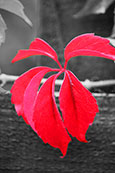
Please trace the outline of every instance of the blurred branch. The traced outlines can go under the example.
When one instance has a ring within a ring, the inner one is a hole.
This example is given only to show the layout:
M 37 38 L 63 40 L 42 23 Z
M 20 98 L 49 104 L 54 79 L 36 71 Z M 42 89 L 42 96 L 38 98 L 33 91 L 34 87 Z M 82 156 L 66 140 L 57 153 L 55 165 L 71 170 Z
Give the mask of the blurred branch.
M 10 82 L 14 82 L 19 76 L 9 75 L 4 74 L 0 74 L 0 79 L 1 83 L 0 86 L 3 87 L 6 83 Z
M 107 80 L 95 81 L 91 81 L 87 79 L 88 80 L 82 81 L 80 82 L 88 89 L 96 88 L 101 87 L 114 86 L 115 84 L 115 80 Z M 9 75 L 5 74 L 1 74 L 0 76 L 1 86 L 3 87 L 6 83 L 10 82 L 14 82 L 19 76 Z M 55 83 L 55 84 L 60 86 L 63 82 L 63 80 L 59 79 L 57 79 Z M 41 82 L 42 84 L 48 79 L 45 78 L 43 78 Z

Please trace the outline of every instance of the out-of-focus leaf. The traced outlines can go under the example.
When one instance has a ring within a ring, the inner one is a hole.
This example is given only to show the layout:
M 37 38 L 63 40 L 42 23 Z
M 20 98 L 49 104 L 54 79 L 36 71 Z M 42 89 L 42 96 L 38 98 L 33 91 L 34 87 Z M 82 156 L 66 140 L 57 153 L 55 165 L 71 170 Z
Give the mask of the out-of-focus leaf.
M 0 14 L 0 47 L 1 45 L 1 44 L 5 42 L 5 31 L 7 28 L 5 23 L 4 20 Z
M 113 0 L 87 0 L 86 4 L 84 6 L 78 13 L 73 16 L 76 18 L 77 18 L 85 16 L 92 14 L 97 14 L 102 13 L 102 14 L 106 12 L 107 8 L 115 1 Z
M 112 31 L 112 33 L 110 37 L 115 39 L 115 8 L 114 11 L 114 25 Z
M 29 19 L 25 14 L 24 11 L 24 7 L 20 1 L 18 0 L 0 0 L 0 8 L 8 11 L 15 14 L 20 17 L 28 24 L 31 26 L 32 26 L 32 23 Z

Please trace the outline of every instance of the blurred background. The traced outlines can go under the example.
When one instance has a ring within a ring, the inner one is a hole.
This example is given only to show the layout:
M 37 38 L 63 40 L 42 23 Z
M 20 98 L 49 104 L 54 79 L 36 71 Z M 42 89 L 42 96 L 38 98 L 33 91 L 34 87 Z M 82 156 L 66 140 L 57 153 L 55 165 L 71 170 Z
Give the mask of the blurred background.
M 5 42 L 1 44 L 0 51 L 0 65 L 1 73 L 3 73 L 15 75 L 19 75 L 33 67 L 41 65 L 45 65 L 56 67 L 56 63 L 48 58 L 42 56 L 25 59 L 25 60 L 11 64 L 11 61 L 16 54 L 19 49 L 24 49 L 28 48 L 31 41 L 38 37 L 39 37 L 47 41 L 56 51 L 62 64 L 64 61 L 63 56 L 64 48 L 69 41 L 76 36 L 80 34 L 87 33 L 94 33 L 100 36 L 112 38 L 113 44 L 114 42 L 115 31 L 114 26 L 114 12 L 115 0 L 53 0 L 20 0 L 24 8 L 24 12 L 31 22 L 32 22 L 33 26 L 31 26 L 20 17 L 4 9 L 0 8 L 0 12 L 7 26 L 7 30 L 5 31 L 6 37 Z M 102 58 L 96 57 L 85 57 L 81 57 L 73 58 L 68 62 L 68 68 L 73 71 L 80 80 L 91 79 L 89 80 L 97 81 L 95 80 L 115 79 L 115 65 L 113 61 Z
M 91 33 L 111 39 L 112 42 L 115 46 L 115 21 L 114 12 L 115 0 L 0 0 L 0 74 L 19 75 L 33 67 L 43 65 L 57 67 L 56 63 L 48 57 L 36 56 L 11 64 L 11 61 L 14 57 L 19 49 L 27 49 L 32 41 L 37 37 L 39 37 L 47 41 L 56 51 L 59 57 L 60 62 L 63 64 L 64 60 L 63 56 L 64 48 L 71 39 L 83 33 Z M 115 160 L 114 154 L 115 142 L 115 94 L 108 94 L 108 93 L 113 92 L 115 93 L 115 83 L 114 86 L 102 88 L 98 88 L 98 92 L 95 96 L 99 107 L 99 114 L 97 114 L 94 124 L 90 126 L 87 135 L 89 143 L 85 144 L 77 141 L 73 138 L 68 150 L 67 157 L 60 159 L 60 153 L 47 144 L 43 144 L 42 140 L 36 135 L 30 127 L 25 124 L 21 116 L 18 117 L 14 111 L 14 107 L 11 103 L 11 98 L 9 94 L 0 94 L 0 163 L 0 173 L 11 172 L 11 173 L 28 172 L 28 173 L 35 172 L 66 172 L 89 173 L 87 172 L 96 173 L 113 173 Z M 94 81 L 115 79 L 115 64 L 112 60 L 96 57 L 82 57 L 84 56 L 72 58 L 69 62 L 67 68 L 74 72 L 79 79 L 83 81 L 87 79 Z M 105 96 L 101 91 L 108 92 Z

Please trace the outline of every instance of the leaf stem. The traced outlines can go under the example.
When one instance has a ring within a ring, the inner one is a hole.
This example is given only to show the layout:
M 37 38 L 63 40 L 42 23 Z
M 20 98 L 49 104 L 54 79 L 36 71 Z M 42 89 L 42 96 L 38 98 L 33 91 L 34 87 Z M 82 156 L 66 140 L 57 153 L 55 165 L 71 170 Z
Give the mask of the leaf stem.
M 65 61 L 64 68 L 65 70 L 67 66 L 67 61 Z
M 61 64 L 57 58 L 57 61 L 56 61 L 58 65 L 60 68 L 61 70 L 63 68 Z

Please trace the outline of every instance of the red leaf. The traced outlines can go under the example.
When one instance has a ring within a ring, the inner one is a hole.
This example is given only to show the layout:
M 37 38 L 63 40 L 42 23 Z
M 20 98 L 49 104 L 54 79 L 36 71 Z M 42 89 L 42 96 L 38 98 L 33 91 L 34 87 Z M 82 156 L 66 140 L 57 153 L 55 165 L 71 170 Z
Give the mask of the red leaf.
M 48 79 L 41 87 L 37 97 L 36 102 L 34 109 L 33 119 L 35 123 L 35 128 L 38 134 L 42 139 L 45 143 L 49 143 L 52 146 L 60 149 L 64 157 L 67 151 L 68 144 L 71 140 L 65 128 L 62 120 L 58 110 L 56 104 L 54 96 L 54 87 L 55 81 L 58 76 L 60 73 L 56 74 L 58 75 L 54 75 L 49 78 Z
M 51 69 L 49 68 L 46 69 L 41 71 L 34 76 L 28 85 L 25 91 L 24 95 L 24 99 L 23 103 L 24 107 L 24 115 L 26 118 L 29 124 L 30 124 L 34 131 L 36 131 L 34 127 L 33 118 L 34 105 L 36 101 L 37 93 L 42 79 L 47 72 L 51 71 Z
M 94 120 L 95 114 L 96 116 L 96 112 L 98 112 L 98 107 L 95 99 L 90 92 L 86 89 L 84 87 L 79 81 L 71 72 L 67 71 L 66 71 L 64 80 L 60 90 L 60 94 L 59 98 L 60 102 L 60 106 L 62 113 L 62 114 L 64 121 L 65 126 L 70 134 L 74 137 L 75 137 L 80 141 L 87 142 L 85 138 L 85 135 L 87 130 L 89 126 Z
M 15 108 L 18 115 L 22 115 L 24 119 L 23 105 L 24 93 L 26 89 L 26 88 L 33 77 L 35 75 L 39 72 L 46 69 L 51 69 L 47 67 L 37 67 L 35 68 L 34 68 L 21 75 L 14 83 L 14 84 L 11 89 L 12 96 L 11 99 L 12 104 L 15 104 Z M 25 121 L 27 122 L 26 118 Z
M 47 43 L 43 40 L 39 38 L 36 38 L 30 45 L 29 49 L 35 49 L 47 52 L 48 53 L 53 57 L 53 59 L 57 60 L 57 55 L 54 49 Z
M 24 59 L 30 56 L 37 55 L 43 55 L 48 56 L 57 62 L 58 61 L 56 52 L 54 50 L 50 45 L 43 40 L 38 38 L 34 40 L 30 45 L 29 49 L 25 50 L 19 50 L 16 56 L 13 58 L 12 63 L 13 63 L 20 60 Z
M 76 37 L 68 43 L 68 44 L 65 49 L 65 53 L 64 51 L 65 56 L 66 64 L 68 60 L 73 57 L 82 55 L 87 56 L 95 56 L 107 58 L 113 60 L 115 60 L 115 48 L 113 47 L 109 44 L 110 42 L 109 40 L 98 36 L 94 36 L 94 34 L 83 34 L 83 35 Z
M 96 36 L 93 34 L 84 34 L 74 39 L 66 46 L 65 51 L 65 66 L 63 69 L 58 60 L 56 52 L 45 42 L 41 39 L 37 39 L 31 43 L 29 50 L 21 50 L 16 56 L 13 60 L 13 62 L 17 61 L 32 55 L 37 55 L 37 54 L 49 56 L 57 62 L 61 69 L 53 69 L 46 67 L 40 67 L 34 68 L 20 76 L 15 82 L 11 90 L 12 96 L 11 100 L 15 107 L 18 115 L 22 115 L 26 122 L 26 123 L 30 124 L 33 129 L 42 139 L 46 143 L 48 143 L 52 146 L 60 149 L 64 157 L 66 154 L 68 145 L 71 140 L 66 130 L 67 129 L 70 134 L 75 137 L 80 141 L 87 142 L 85 136 L 89 125 L 93 123 L 95 116 L 98 111 L 98 107 L 95 99 L 92 95 L 79 81 L 71 72 L 65 69 L 68 61 L 71 57 L 81 55 L 95 56 L 99 56 L 115 60 L 115 52 L 113 47 L 109 44 L 109 40 Z M 56 105 L 54 94 L 55 86 L 55 81 L 62 72 L 65 72 L 65 77 L 62 85 L 60 91 L 59 99 L 60 103 L 60 108 L 62 112 L 63 120 L 60 114 Z M 50 71 L 58 71 L 58 74 L 52 75 L 39 89 L 40 83 L 44 75 Z

